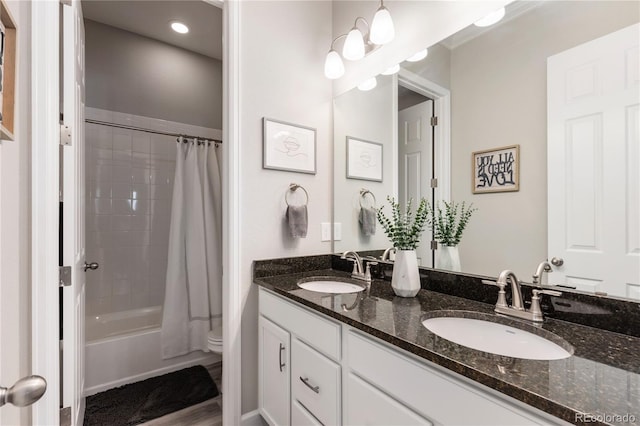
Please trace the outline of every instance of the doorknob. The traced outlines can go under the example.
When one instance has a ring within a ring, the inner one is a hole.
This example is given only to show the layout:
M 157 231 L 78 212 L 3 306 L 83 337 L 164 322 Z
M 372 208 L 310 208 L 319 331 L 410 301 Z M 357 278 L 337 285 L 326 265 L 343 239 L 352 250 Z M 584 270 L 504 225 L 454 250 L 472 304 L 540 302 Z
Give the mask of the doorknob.
M 553 257 L 550 262 L 551 262 L 551 264 L 558 267 L 563 265 L 564 261 L 562 258 Z
M 95 270 L 99 268 L 99 264 L 97 262 L 93 262 L 89 263 L 85 262 L 84 265 L 84 271 L 86 272 L 88 269 Z
M 47 382 L 43 377 L 36 375 L 31 375 L 18 380 L 11 388 L 0 387 L 0 407 L 8 403 L 10 403 L 18 407 L 24 407 L 32 404 L 39 400 L 45 392 L 47 387 Z

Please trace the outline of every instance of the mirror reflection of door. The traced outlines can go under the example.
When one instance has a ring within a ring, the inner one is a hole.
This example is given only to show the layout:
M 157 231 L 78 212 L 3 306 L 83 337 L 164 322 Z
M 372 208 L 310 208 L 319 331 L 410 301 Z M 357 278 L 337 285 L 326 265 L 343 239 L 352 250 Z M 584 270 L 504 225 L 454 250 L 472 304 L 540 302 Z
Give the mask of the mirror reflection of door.
M 563 264 L 555 269 L 554 280 L 590 292 L 602 292 L 621 297 L 640 299 L 640 230 L 639 226 L 640 160 L 638 90 L 638 31 L 640 24 L 636 24 L 565 51 L 549 58 L 547 74 L 548 89 L 548 252 L 550 256 L 563 258 Z
M 433 170 L 432 155 L 433 143 L 431 126 L 430 122 L 433 115 L 433 100 L 400 85 L 398 89 L 398 139 L 399 201 L 402 206 L 406 206 L 409 200 L 412 200 L 414 210 L 422 198 L 432 203 L 432 189 L 430 184 Z M 431 229 L 425 229 L 417 249 L 418 265 L 431 267 L 433 263 L 430 245 L 431 237 Z

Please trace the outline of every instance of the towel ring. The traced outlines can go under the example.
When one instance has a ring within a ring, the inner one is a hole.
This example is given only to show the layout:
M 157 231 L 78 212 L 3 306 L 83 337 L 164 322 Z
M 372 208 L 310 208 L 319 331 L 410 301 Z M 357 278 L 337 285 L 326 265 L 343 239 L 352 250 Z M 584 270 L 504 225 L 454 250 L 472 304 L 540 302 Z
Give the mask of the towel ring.
M 309 200 L 309 196 L 308 193 L 304 187 L 300 185 L 295 183 L 291 183 L 289 187 L 289 189 L 285 194 L 285 201 L 288 207 L 290 204 L 288 198 L 289 193 L 295 192 L 299 189 L 302 189 L 306 197 L 306 202 L 302 205 L 307 205 Z
M 373 199 L 373 203 L 371 207 L 374 208 L 376 207 L 376 200 L 375 195 L 369 190 L 364 188 L 360 190 L 360 196 L 359 203 L 361 208 L 364 208 L 363 204 L 362 206 L 362 201 L 366 196 L 367 194 L 371 195 L 372 199 Z

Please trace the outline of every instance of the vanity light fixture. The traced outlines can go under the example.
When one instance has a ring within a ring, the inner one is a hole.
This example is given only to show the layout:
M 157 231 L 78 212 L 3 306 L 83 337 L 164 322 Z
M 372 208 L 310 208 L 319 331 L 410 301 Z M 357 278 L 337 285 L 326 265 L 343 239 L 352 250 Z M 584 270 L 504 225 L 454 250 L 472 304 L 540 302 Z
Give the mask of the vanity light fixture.
M 176 32 L 181 34 L 185 34 L 189 32 L 189 28 L 183 23 L 178 21 L 174 21 L 170 24 L 172 29 Z
M 391 42 L 395 36 L 395 30 L 391 16 L 388 10 L 384 5 L 382 0 L 381 0 L 380 5 L 374 16 L 371 26 L 370 38 L 371 42 L 377 45 L 382 45 Z
M 357 86 L 359 90 L 363 91 L 367 91 L 371 90 L 377 86 L 377 81 L 376 77 L 372 77 L 364 81 Z
M 474 25 L 480 27 L 485 27 L 490 26 L 500 21 L 504 17 L 506 12 L 504 7 L 490 13 L 481 19 L 475 22 Z
M 366 19 L 362 17 L 357 17 L 351 30 L 346 34 L 341 35 L 337 37 L 332 41 L 330 50 L 325 60 L 325 76 L 330 79 L 336 79 L 341 77 L 344 73 L 344 66 L 342 58 L 353 61 L 359 60 L 383 44 L 387 43 L 393 39 L 395 35 L 395 31 L 392 19 L 390 13 L 381 0 L 380 5 L 374 16 L 371 26 Z M 334 46 L 337 41 L 344 38 L 344 41 L 341 52 L 341 58 Z M 364 24 L 364 28 L 358 24 Z
M 406 61 L 411 62 L 417 62 L 422 60 L 427 57 L 428 53 L 428 49 L 423 49 L 406 59 Z
M 386 70 L 381 73 L 383 75 L 392 75 L 396 73 L 400 70 L 400 66 L 401 65 L 397 64 L 393 66 L 392 66 Z

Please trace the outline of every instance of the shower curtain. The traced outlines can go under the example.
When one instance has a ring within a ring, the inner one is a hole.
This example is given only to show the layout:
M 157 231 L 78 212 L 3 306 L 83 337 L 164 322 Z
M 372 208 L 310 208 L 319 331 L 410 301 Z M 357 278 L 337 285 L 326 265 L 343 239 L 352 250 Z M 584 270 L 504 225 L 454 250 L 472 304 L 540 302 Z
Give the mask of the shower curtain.
M 164 359 L 182 355 L 197 350 L 207 351 L 208 332 L 221 324 L 222 318 L 221 221 L 221 190 L 219 166 L 216 157 L 215 147 L 206 142 L 201 142 L 180 138 L 178 143 L 170 225 L 165 297 L 162 325 L 162 355 Z

